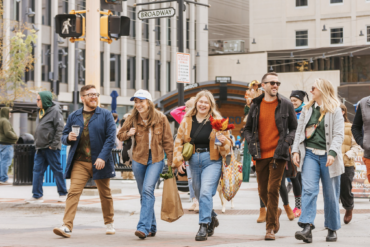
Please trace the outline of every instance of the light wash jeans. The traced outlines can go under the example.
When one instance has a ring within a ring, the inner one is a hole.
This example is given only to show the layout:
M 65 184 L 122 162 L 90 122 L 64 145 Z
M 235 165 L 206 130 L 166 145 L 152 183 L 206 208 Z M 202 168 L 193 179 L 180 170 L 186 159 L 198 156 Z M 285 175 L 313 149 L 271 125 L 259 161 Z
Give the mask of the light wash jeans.
M 217 188 L 221 174 L 222 158 L 216 161 L 210 160 L 210 152 L 204 152 L 202 153 L 194 153 L 191 158 L 189 162 L 191 170 L 192 178 L 192 183 L 195 195 L 199 203 L 199 224 L 210 224 L 212 216 L 218 216 L 213 210 L 213 196 L 217 193 Z
M 186 162 L 186 170 L 188 179 L 188 183 L 190 195 L 190 199 L 196 198 L 195 197 L 195 195 L 194 190 L 192 184 L 192 177 L 191 170 L 189 164 L 189 162 Z
M 132 160 L 132 168 L 137 184 L 139 192 L 141 196 L 141 205 L 140 218 L 139 222 L 137 226 L 137 230 L 142 232 L 147 235 L 150 233 L 156 233 L 157 231 L 156 221 L 154 209 L 155 199 L 154 192 L 156 184 L 162 171 L 165 164 L 163 160 L 156 163 L 152 163 L 152 158 L 151 151 L 150 149 L 148 163 L 145 165 Z
M 319 192 L 319 183 L 321 177 L 324 201 L 324 218 L 325 216 L 324 226 L 329 229 L 335 231 L 341 228 L 340 210 L 339 206 L 340 184 L 341 176 L 330 178 L 328 166 L 326 168 L 327 155 L 316 155 L 312 153 L 312 151 L 307 149 L 302 171 L 302 213 L 299 219 L 299 225 L 310 223 L 314 226 L 314 222 L 316 215 L 317 203 L 317 199 Z
M 6 145 L 0 144 L 0 182 L 6 182 L 8 179 L 8 171 L 9 167 L 11 164 L 14 154 L 14 150 L 13 145 Z

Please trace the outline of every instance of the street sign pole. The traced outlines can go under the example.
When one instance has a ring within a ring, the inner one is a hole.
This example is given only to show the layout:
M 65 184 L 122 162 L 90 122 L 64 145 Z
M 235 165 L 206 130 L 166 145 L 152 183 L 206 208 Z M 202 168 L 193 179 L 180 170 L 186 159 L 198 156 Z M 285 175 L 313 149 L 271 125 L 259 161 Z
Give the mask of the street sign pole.
M 74 88 L 73 97 L 74 107 L 74 111 L 78 110 L 78 101 L 79 103 L 78 94 L 78 83 L 79 77 L 78 73 L 79 59 L 79 52 L 78 43 L 80 42 L 75 42 L 75 77 Z
M 184 31 L 183 33 L 184 27 L 184 21 L 183 23 L 184 17 L 183 19 L 184 13 L 184 0 L 178 0 L 178 5 L 179 11 L 178 16 L 179 14 L 178 27 L 178 45 L 179 53 L 183 53 L 185 52 L 184 41 Z M 184 98 L 184 83 L 177 83 L 178 93 L 178 106 L 183 106 L 185 105 Z

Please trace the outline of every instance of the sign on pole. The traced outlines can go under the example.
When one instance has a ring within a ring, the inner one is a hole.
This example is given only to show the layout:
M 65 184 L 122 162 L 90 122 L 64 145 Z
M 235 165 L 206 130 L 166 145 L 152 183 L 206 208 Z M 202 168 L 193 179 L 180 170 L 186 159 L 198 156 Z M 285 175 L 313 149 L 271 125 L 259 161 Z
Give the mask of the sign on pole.
M 170 7 L 168 8 L 161 9 L 147 10 L 143 10 L 138 12 L 138 18 L 141 20 L 151 19 L 158 18 L 172 17 L 174 16 L 176 12 L 174 8 Z
M 223 84 L 230 84 L 232 81 L 232 77 L 230 76 L 216 76 L 216 80 L 215 78 L 216 83 Z
M 190 83 L 190 54 L 184 53 L 177 53 L 177 83 Z

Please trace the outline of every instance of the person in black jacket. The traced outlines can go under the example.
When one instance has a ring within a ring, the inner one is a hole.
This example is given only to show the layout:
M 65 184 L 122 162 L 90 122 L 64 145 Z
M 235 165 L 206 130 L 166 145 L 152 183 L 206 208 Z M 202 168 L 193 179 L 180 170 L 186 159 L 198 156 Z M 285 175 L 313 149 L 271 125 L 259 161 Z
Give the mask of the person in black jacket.
M 364 153 L 363 160 L 366 166 L 367 170 L 367 178 L 370 183 L 370 96 L 364 98 L 359 102 L 358 106 L 352 127 L 352 132 L 353 136 L 358 144 L 364 149 Z
M 286 161 L 290 159 L 289 148 L 293 143 L 297 126 L 297 121 L 293 105 L 290 101 L 282 97 L 278 93 L 278 89 L 281 83 L 278 80 L 278 75 L 272 72 L 264 75 L 261 81 L 264 89 L 265 93 L 258 97 L 253 99 L 245 128 L 245 135 L 249 148 L 250 153 L 256 161 L 256 169 L 259 195 L 264 203 L 267 207 L 266 226 L 266 233 L 265 240 L 275 240 L 275 235 L 280 229 L 279 218 L 282 211 L 279 207 L 278 209 L 279 190 L 285 167 Z

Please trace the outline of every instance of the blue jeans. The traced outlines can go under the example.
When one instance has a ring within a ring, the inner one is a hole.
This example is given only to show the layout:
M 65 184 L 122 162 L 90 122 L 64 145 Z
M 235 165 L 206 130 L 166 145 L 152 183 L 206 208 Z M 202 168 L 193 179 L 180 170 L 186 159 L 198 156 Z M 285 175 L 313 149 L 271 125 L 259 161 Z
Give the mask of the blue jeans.
M 8 179 L 8 171 L 9 167 L 11 164 L 14 154 L 14 149 L 12 145 L 6 145 L 0 144 L 0 182 L 6 182 Z
M 213 197 L 216 193 L 221 174 L 222 162 L 221 158 L 216 161 L 210 160 L 210 152 L 204 152 L 202 153 L 194 153 L 189 161 L 192 177 L 192 183 L 196 198 L 199 202 L 199 224 L 210 224 L 212 216 L 218 216 L 213 210 Z
M 141 205 L 140 218 L 139 222 L 136 229 L 148 235 L 150 233 L 156 233 L 157 231 L 156 221 L 154 209 L 155 199 L 154 192 L 156 184 L 163 169 L 164 165 L 164 160 L 156 163 L 152 163 L 152 158 L 151 151 L 149 151 L 149 156 L 148 163 L 145 165 L 132 160 L 132 168 L 137 184 L 139 192 L 141 196 Z
M 195 195 L 194 190 L 192 184 L 192 178 L 190 166 L 188 162 L 186 162 L 186 169 L 188 180 L 188 184 L 189 188 L 190 196 L 191 199 L 195 198 Z
M 67 192 L 65 180 L 63 178 L 63 171 L 60 159 L 60 150 L 52 150 L 48 148 L 46 149 L 37 149 L 34 159 L 33 178 L 33 187 L 32 194 L 33 192 L 33 197 L 37 199 L 43 196 L 43 190 L 42 186 L 43 182 L 44 174 L 46 170 L 49 165 L 54 175 L 57 187 L 58 193 L 61 196 L 67 195 Z
M 335 231 L 341 228 L 339 201 L 340 191 L 340 182 L 341 176 L 330 178 L 329 170 L 326 166 L 327 159 L 327 155 L 322 155 L 322 156 L 313 154 L 312 151 L 307 149 L 302 171 L 302 211 L 298 224 L 301 226 L 308 223 L 314 225 L 314 221 L 316 216 L 317 200 L 319 192 L 319 183 L 321 177 L 323 191 L 324 203 L 324 218 L 325 216 L 324 226 L 329 229 Z

